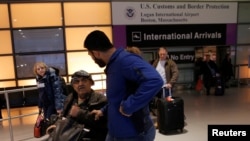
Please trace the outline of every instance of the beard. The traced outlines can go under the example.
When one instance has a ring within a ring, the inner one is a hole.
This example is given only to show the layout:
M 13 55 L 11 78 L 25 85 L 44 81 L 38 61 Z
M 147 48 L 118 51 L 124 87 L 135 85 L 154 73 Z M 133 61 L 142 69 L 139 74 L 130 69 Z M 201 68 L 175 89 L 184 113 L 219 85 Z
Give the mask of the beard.
M 98 67 L 102 67 L 101 68 L 106 66 L 106 63 L 101 59 L 97 59 L 99 58 L 94 57 L 94 62 L 100 66 Z

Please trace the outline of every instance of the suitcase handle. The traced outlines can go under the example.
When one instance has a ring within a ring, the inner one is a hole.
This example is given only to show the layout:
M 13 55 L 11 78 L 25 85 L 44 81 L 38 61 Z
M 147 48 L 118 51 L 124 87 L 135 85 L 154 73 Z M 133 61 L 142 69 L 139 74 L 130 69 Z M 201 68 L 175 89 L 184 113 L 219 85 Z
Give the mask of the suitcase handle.
M 165 90 L 166 86 L 163 86 L 162 89 L 163 89 L 162 92 L 163 90 L 162 94 L 162 98 L 165 98 L 166 97 Z M 172 97 L 171 88 L 168 88 L 169 92 L 169 96 Z

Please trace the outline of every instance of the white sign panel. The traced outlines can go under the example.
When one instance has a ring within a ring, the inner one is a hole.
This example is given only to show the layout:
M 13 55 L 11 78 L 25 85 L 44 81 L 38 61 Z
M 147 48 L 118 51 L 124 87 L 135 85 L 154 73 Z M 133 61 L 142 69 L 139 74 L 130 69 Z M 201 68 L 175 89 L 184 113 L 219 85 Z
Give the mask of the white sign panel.
M 212 24 L 231 23 L 237 23 L 237 2 L 112 2 L 112 17 L 113 25 L 146 25 L 169 24 L 203 24 L 203 23 L 207 24 L 212 23 Z

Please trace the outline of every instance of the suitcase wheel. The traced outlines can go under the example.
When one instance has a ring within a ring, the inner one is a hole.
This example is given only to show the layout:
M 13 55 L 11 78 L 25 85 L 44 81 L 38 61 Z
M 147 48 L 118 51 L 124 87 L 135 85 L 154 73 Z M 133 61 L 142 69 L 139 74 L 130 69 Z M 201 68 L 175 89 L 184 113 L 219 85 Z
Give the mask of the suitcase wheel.
M 168 132 L 163 130 L 159 130 L 159 132 L 163 134 L 167 134 Z
M 170 133 L 168 131 L 160 130 L 159 129 L 159 133 L 166 134 Z M 176 131 L 180 133 L 183 133 L 183 128 L 175 130 Z M 173 129 L 173 131 L 174 131 L 174 130 Z
M 183 128 L 179 129 L 180 132 L 182 133 L 183 132 Z

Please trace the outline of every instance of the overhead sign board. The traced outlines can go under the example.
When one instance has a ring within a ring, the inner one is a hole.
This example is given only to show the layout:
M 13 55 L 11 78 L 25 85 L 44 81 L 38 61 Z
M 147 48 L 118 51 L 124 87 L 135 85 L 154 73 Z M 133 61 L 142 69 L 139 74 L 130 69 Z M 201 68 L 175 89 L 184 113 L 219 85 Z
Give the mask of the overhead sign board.
M 126 33 L 127 45 L 132 46 L 141 46 L 145 47 L 160 46 L 180 46 L 187 45 L 185 46 L 204 45 L 222 45 L 226 44 L 226 32 L 227 26 L 224 24 L 205 24 L 195 25 L 188 24 L 190 25 L 139 25 L 135 26 L 131 25 L 126 26 Z
M 112 19 L 113 25 L 150 25 L 165 24 L 163 25 L 170 24 L 210 24 L 237 23 L 237 6 L 238 8 L 237 2 L 112 2 Z

